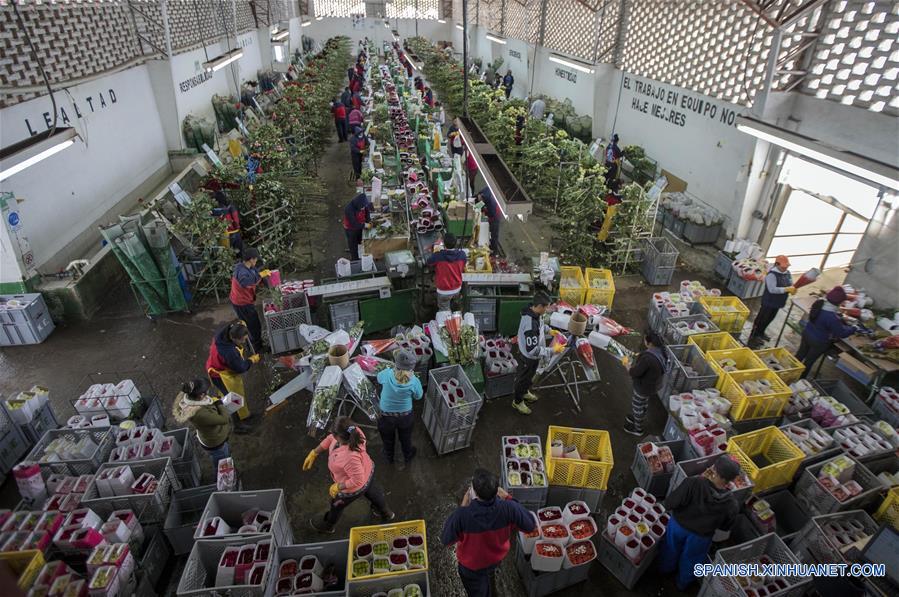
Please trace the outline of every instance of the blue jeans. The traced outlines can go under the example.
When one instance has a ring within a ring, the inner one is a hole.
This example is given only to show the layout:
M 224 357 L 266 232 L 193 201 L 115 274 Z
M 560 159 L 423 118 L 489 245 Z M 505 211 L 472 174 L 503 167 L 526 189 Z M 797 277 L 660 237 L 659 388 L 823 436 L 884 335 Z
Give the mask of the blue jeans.
M 468 597 L 490 597 L 493 595 L 492 590 L 492 578 L 497 566 L 495 565 L 479 570 L 471 570 L 459 564 L 458 569 L 459 575 Z
M 207 453 L 211 459 L 214 471 L 217 473 L 217 468 L 218 462 L 222 459 L 228 458 L 231 456 L 229 443 L 227 441 L 216 448 L 203 448 Z
M 675 517 L 671 514 L 658 562 L 660 572 L 667 573 L 677 570 L 676 584 L 679 590 L 684 591 L 695 579 L 693 572 L 694 565 L 706 563 L 712 541 L 712 537 L 704 537 L 688 530 L 678 524 Z

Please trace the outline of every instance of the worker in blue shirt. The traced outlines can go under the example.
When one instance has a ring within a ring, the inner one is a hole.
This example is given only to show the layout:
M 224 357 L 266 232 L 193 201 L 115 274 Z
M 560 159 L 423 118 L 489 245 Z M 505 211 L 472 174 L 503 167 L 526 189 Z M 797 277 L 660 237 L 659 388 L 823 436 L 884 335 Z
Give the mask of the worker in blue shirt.
M 490 250 L 493 255 L 498 254 L 500 227 L 500 216 L 496 200 L 487 186 L 478 192 L 477 199 L 484 204 L 482 211 L 488 218 L 490 234 Z
M 802 379 L 807 376 L 819 358 L 825 354 L 834 340 L 843 339 L 857 332 L 859 328 L 844 324 L 840 311 L 840 306 L 847 298 L 846 292 L 842 286 L 836 286 L 827 293 L 824 299 L 817 299 L 810 309 L 808 321 L 803 331 L 799 348 L 796 354 L 796 358 L 804 363 L 805 368 L 801 375 Z
M 423 389 L 420 381 L 413 371 L 419 360 L 414 353 L 408 350 L 398 350 L 394 357 L 394 366 L 386 368 L 377 374 L 377 380 L 381 387 L 379 407 L 381 413 L 378 419 L 378 430 L 382 440 L 385 458 L 388 463 L 394 464 L 395 443 L 397 434 L 399 437 L 405 465 L 409 466 L 417 451 L 412 444 L 412 436 L 414 423 L 413 400 L 421 400 L 423 396 Z

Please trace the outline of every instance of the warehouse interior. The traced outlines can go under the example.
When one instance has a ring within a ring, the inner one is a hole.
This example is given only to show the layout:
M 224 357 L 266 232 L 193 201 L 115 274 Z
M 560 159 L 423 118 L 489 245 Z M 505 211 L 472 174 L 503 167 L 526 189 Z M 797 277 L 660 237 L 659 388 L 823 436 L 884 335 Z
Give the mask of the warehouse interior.
M 77 595 L 618 595 L 889 595 L 899 593 L 899 572 L 890 551 L 899 537 L 899 378 L 899 6 L 883 0 L 11 0 L 0 4 L 0 435 L 0 586 L 4 595 Z M 506 492 L 537 530 L 502 518 L 496 556 L 464 521 L 479 504 L 498 517 Z M 862 573 L 693 571 L 691 563 L 873 564 Z M 680 524 L 704 504 L 689 484 L 734 507 L 714 536 Z M 335 451 L 361 458 L 367 480 L 353 489 Z M 391 389 L 414 379 L 420 395 L 394 409 Z M 185 404 L 222 417 L 210 446 L 210 432 Z M 100 473 L 115 470 L 133 477 L 120 494 Z M 479 497 L 480 471 L 499 486 L 499 498 Z M 716 483 L 722 461 L 738 464 L 739 476 Z M 244 570 L 226 558 L 255 548 Z M 529 461 L 515 452 L 518 443 L 539 445 Z M 528 354 L 532 321 L 540 351 Z M 647 358 L 659 374 L 642 381 Z M 345 444 L 362 432 L 362 452 Z M 575 538 L 574 518 L 591 532 Z M 683 538 L 703 544 L 690 555 Z

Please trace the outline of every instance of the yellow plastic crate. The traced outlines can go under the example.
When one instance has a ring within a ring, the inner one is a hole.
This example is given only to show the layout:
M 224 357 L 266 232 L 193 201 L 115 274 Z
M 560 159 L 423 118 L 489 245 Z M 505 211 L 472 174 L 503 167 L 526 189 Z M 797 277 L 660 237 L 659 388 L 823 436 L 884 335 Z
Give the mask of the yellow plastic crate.
M 739 334 L 750 314 L 750 311 L 739 298 L 728 296 L 715 297 L 711 296 L 701 296 L 699 302 L 709 319 L 718 326 L 720 330 Z
M 720 364 L 724 359 L 729 359 L 733 360 L 738 371 L 752 371 L 750 370 L 763 371 L 768 370 L 762 361 L 754 352 L 747 348 L 736 348 L 738 349 L 720 350 L 708 350 L 704 355 L 706 360 L 714 372 L 719 375 L 716 388 L 722 390 L 725 380 L 725 370 Z
M 423 548 L 425 555 L 425 561 L 424 568 L 415 570 L 428 570 L 426 527 L 424 520 L 413 520 L 411 521 L 399 522 L 382 525 L 359 527 L 354 527 L 350 530 L 347 565 L 347 580 L 357 580 L 362 579 L 367 580 L 405 574 L 410 570 L 405 570 L 362 576 L 353 575 L 353 563 L 357 546 L 364 543 L 375 543 L 383 541 L 389 542 L 398 537 L 420 534 L 424 538 Z
M 694 344 L 704 353 L 710 350 L 726 350 L 739 348 L 743 347 L 729 332 L 715 332 L 714 333 L 689 335 L 687 342 L 689 344 Z
M 888 491 L 885 499 L 874 515 L 876 522 L 889 524 L 898 531 L 899 529 L 899 487 L 893 487 Z
M 614 462 L 609 433 L 608 431 L 549 426 L 547 440 L 545 446 L 545 459 L 549 484 L 581 488 L 606 490 Z M 581 459 L 552 457 L 552 442 L 559 439 L 565 446 L 576 446 Z
M 778 371 L 772 369 L 781 379 L 784 383 L 789 384 L 799 380 L 805 368 L 804 364 L 800 361 L 791 353 L 783 347 L 756 350 L 755 352 L 764 364 L 766 357 L 772 356 L 778 360 L 785 368 Z M 767 364 L 765 366 L 769 368 Z
M 780 416 L 792 393 L 789 387 L 774 373 L 766 368 L 762 370 L 741 371 L 723 374 L 724 382 L 720 387 L 720 391 L 723 397 L 731 403 L 730 418 L 734 421 L 740 421 L 752 419 L 776 417 Z M 771 387 L 770 392 L 756 395 L 747 395 L 740 384 L 745 381 L 763 379 L 768 381 Z
M 727 452 L 735 457 L 743 470 L 754 483 L 753 493 L 764 492 L 777 487 L 789 485 L 797 472 L 806 454 L 789 439 L 778 427 L 770 426 L 758 430 L 732 437 L 728 440 Z M 762 458 L 767 464 L 760 466 L 754 458 Z
M 585 268 L 585 280 L 587 289 L 586 298 L 586 303 L 606 306 L 611 311 L 614 298 L 615 290 L 613 275 L 609 269 Z M 592 287 L 593 280 L 604 280 L 608 283 L 605 288 Z
M 43 554 L 40 550 L 26 550 L 28 551 L 4 552 L 0 552 L 0 559 L 7 564 L 17 578 L 17 586 L 24 591 L 28 591 L 32 587 L 37 576 L 42 568 L 46 563 Z
M 583 305 L 587 290 L 582 268 L 577 266 L 560 266 L 560 272 L 559 295 L 561 300 L 574 306 Z M 576 285 L 572 287 L 571 282 L 574 281 Z

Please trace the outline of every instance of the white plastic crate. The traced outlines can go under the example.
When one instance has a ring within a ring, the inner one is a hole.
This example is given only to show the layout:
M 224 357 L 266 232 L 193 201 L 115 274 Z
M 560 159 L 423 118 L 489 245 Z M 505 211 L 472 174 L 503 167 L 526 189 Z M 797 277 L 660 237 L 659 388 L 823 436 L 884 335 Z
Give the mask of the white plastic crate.
M 268 555 L 266 571 L 261 583 L 253 585 L 246 584 L 238 585 L 216 586 L 216 575 L 222 554 L 230 547 L 257 544 L 262 541 L 272 541 L 272 535 L 263 535 L 245 536 L 228 539 L 210 540 L 200 540 L 196 541 L 186 561 L 176 592 L 176 596 L 199 596 L 218 597 L 224 595 L 231 597 L 265 597 L 269 592 L 276 575 L 274 568 L 275 546 L 273 542 Z
M 211 538 L 203 536 L 205 522 L 219 516 L 234 530 L 218 538 L 228 538 L 236 536 L 241 523 L 243 513 L 254 508 L 271 514 L 270 531 L 262 531 L 258 534 L 271 533 L 274 537 L 277 545 L 289 545 L 293 543 L 293 535 L 287 515 L 283 489 L 268 489 L 268 490 L 225 492 L 216 492 L 210 496 L 200 522 L 195 531 L 194 538 L 198 540 Z

